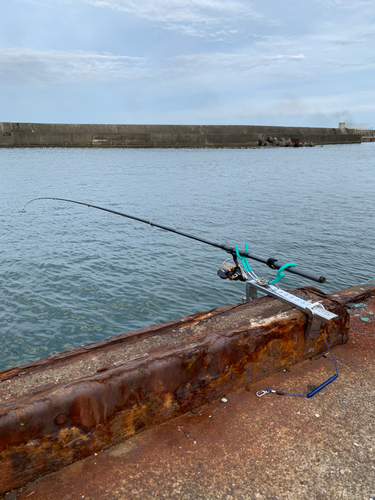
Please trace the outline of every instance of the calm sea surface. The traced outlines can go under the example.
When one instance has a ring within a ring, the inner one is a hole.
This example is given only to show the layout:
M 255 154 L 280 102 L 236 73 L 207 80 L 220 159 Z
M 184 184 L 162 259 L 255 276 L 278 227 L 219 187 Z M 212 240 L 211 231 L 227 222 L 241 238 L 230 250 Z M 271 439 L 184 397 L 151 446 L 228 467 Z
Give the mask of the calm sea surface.
M 288 274 L 282 283 L 285 289 L 311 284 L 329 292 L 374 278 L 375 144 L 365 144 L 293 149 L 287 148 L 255 149 L 133 149 L 0 149 L 0 331 L 1 335 L 0 370 L 35 360 L 51 354 L 131 330 L 223 305 L 238 303 L 244 292 L 244 284 L 220 280 L 215 273 L 227 256 L 223 251 L 150 226 L 86 207 L 55 201 L 37 201 L 22 209 L 30 199 L 43 196 L 62 197 L 99 205 L 160 223 L 216 241 L 242 247 L 247 240 L 251 252 L 296 264 L 323 274 L 328 278 L 323 286 Z M 261 276 L 274 276 L 276 272 L 259 263 L 253 262 L 253 269 Z

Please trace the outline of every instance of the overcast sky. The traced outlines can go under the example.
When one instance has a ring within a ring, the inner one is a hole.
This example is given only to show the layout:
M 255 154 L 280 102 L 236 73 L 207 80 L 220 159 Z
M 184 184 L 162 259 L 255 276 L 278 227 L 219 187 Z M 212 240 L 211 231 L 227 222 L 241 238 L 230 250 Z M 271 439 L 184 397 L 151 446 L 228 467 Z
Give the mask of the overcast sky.
M 1 0 L 0 19 L 0 121 L 74 123 L 218 124 L 284 125 L 337 127 L 340 121 L 375 126 L 375 0 L 256 0 L 252 2 L 240 0 Z

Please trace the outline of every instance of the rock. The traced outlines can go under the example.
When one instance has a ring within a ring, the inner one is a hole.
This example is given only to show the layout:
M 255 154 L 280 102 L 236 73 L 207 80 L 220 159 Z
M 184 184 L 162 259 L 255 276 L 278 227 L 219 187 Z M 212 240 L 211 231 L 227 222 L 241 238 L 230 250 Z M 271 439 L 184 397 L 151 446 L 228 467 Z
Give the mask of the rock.
M 5 494 L 5 500 L 17 500 L 17 490 L 13 490 L 9 492 Z
M 191 411 L 192 414 L 196 414 L 200 412 L 201 411 L 201 407 L 195 407 L 197 408 L 193 408 Z

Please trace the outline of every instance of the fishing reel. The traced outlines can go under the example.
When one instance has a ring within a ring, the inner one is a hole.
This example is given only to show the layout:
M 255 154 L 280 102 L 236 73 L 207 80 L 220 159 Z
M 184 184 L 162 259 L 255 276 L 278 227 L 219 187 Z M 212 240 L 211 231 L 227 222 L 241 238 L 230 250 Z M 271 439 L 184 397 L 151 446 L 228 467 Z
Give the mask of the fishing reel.
M 247 281 L 247 278 L 238 264 L 227 261 L 225 261 L 222 266 L 217 272 L 218 276 L 222 279 L 229 279 L 233 281 Z

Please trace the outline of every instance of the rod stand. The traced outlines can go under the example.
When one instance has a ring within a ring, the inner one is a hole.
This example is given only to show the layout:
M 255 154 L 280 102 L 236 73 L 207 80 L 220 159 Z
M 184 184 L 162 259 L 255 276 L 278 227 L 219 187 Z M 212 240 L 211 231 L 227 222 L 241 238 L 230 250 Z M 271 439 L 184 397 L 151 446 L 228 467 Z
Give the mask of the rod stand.
M 254 286 L 253 288 L 251 284 L 248 280 L 246 283 L 246 302 L 249 302 L 257 298 L 257 290 Z
M 309 301 L 285 291 L 275 286 L 264 283 L 264 280 L 260 279 L 249 279 L 246 283 L 246 303 L 257 298 L 257 292 L 258 290 L 287 304 L 301 311 L 307 315 L 307 319 L 305 331 L 305 342 L 318 338 L 322 324 L 323 323 L 328 323 L 333 319 L 337 317 L 337 315 L 327 310 L 318 302 L 313 303 Z

